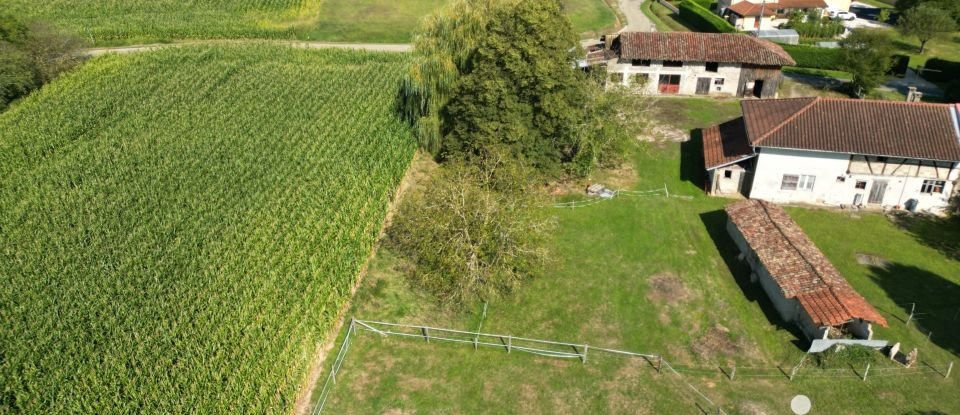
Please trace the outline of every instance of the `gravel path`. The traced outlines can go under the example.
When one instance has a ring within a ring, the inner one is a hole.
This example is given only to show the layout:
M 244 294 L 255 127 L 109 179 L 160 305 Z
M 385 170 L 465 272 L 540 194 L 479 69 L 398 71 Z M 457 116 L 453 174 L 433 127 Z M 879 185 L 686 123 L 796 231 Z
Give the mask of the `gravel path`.
M 641 8 L 643 1 L 656 1 L 654 0 L 619 0 L 619 8 L 625 16 L 627 21 L 625 25 L 621 31 L 640 31 L 647 32 L 656 31 L 656 27 L 648 17 L 642 12 Z

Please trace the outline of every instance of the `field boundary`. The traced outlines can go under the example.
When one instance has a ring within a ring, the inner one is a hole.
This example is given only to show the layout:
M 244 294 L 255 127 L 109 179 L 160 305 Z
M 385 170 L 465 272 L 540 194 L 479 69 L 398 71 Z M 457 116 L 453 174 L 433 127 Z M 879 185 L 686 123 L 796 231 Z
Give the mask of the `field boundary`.
M 292 413 L 296 415 L 304 415 L 308 414 L 316 386 L 324 369 L 324 364 L 330 351 L 334 348 L 339 333 L 342 329 L 348 312 L 352 305 L 356 294 L 369 269 L 370 263 L 376 255 L 380 244 L 392 220 L 398 205 L 407 191 L 413 184 L 417 164 L 423 156 L 418 150 L 411 158 L 410 163 L 403 177 L 398 184 L 393 197 L 389 203 L 375 243 L 360 270 L 347 301 L 343 305 L 333 328 L 330 332 L 331 336 L 319 345 L 315 354 L 302 392 L 295 402 Z M 350 334 L 353 329 L 353 318 L 351 324 L 345 342 L 349 340 Z M 342 356 L 337 358 L 342 362 Z
M 700 378 L 711 376 L 733 382 L 737 378 L 782 378 L 792 382 L 797 375 L 803 378 L 841 378 L 867 381 L 868 378 L 913 375 L 934 375 L 948 379 L 954 363 L 941 364 L 923 361 L 914 367 L 872 367 L 869 363 L 864 367 L 830 368 L 817 368 L 806 365 L 809 354 L 804 354 L 796 365 L 791 367 L 741 367 L 672 365 L 660 354 L 635 352 L 588 345 L 590 344 L 538 339 L 509 335 L 469 331 L 418 325 L 351 319 L 350 324 L 325 380 L 312 415 L 320 415 L 333 388 L 354 336 L 361 331 L 375 334 L 385 338 L 396 337 L 421 340 L 426 343 L 445 342 L 472 345 L 476 351 L 481 347 L 497 349 L 510 353 L 514 351 L 552 358 L 580 360 L 585 365 L 591 356 L 604 355 L 643 359 L 658 375 L 665 374 L 664 379 L 675 384 L 702 414 L 726 414 L 722 407 L 687 380 L 687 376 Z

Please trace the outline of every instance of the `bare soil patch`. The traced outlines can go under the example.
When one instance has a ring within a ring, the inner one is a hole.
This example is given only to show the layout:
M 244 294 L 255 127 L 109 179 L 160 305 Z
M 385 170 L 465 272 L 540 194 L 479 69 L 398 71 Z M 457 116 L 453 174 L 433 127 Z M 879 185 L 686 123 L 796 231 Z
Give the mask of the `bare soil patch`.
M 695 294 L 685 286 L 683 281 L 677 276 L 672 273 L 667 272 L 653 275 L 648 279 L 648 285 L 647 298 L 653 302 L 671 306 L 687 302 L 696 297 Z
M 865 253 L 856 253 L 855 255 L 856 259 L 859 264 L 868 266 L 881 267 L 885 268 L 889 265 L 889 261 L 882 257 L 877 255 Z

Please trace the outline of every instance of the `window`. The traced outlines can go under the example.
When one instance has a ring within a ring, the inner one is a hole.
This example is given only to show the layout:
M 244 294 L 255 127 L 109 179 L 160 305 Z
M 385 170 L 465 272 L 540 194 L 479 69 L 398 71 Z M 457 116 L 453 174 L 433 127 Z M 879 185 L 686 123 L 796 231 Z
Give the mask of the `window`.
M 631 86 L 638 87 L 643 87 L 648 83 L 649 79 L 649 75 L 644 73 L 638 74 L 633 74 L 630 79 L 631 79 Z
M 781 190 L 798 190 L 811 191 L 813 190 L 816 177 L 812 175 L 783 175 L 781 185 Z
M 936 193 L 943 193 L 945 184 L 945 181 L 935 180 L 924 180 L 920 192 L 925 193 L 931 194 Z
M 663 64 L 664 67 L 681 67 L 683 66 L 683 62 L 681 61 L 664 61 Z
M 658 92 L 662 94 L 675 94 L 679 92 L 680 80 L 681 79 L 680 75 L 660 75 L 659 78 L 658 88 Z
M 651 60 L 647 59 L 634 59 L 632 60 L 631 61 L 631 65 L 634 66 L 644 66 L 649 67 L 651 64 Z
M 728 179 L 732 178 L 732 171 L 730 170 L 724 170 L 724 178 Z
M 624 74 L 619 72 L 615 72 L 610 74 L 610 81 L 616 84 L 622 84 L 624 78 Z
M 718 72 L 719 65 L 718 62 L 707 62 L 705 65 L 705 70 L 708 72 Z
M 855 189 L 866 189 L 867 182 L 858 180 L 855 184 Z
M 715 78 L 714 81 L 714 85 L 716 85 L 720 86 L 724 85 L 724 78 Z

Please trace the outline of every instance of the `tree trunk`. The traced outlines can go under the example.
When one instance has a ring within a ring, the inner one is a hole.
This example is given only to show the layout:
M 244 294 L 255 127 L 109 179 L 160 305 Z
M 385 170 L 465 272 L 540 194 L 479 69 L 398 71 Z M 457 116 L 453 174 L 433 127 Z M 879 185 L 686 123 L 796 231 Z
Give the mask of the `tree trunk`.
M 920 40 L 921 44 L 919 53 L 922 54 L 924 53 L 926 43 L 930 40 L 928 39 L 926 40 Z

